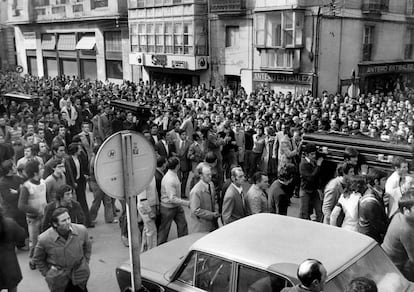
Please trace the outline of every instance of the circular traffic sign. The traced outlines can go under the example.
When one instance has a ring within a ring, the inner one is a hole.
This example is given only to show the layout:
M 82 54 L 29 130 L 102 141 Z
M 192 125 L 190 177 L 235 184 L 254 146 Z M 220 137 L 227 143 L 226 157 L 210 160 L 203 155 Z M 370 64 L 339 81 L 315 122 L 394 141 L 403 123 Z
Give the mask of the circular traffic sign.
M 134 183 L 133 188 L 135 196 L 142 192 L 149 184 L 154 176 L 156 164 L 156 158 L 153 146 L 143 135 L 136 132 L 128 131 L 121 131 L 114 134 L 104 141 L 97 153 L 95 161 L 95 175 L 97 183 L 104 192 L 112 198 L 121 199 L 125 199 L 124 173 L 122 141 L 123 134 L 131 134 L 131 156 L 127 158 L 132 160 L 133 181 Z

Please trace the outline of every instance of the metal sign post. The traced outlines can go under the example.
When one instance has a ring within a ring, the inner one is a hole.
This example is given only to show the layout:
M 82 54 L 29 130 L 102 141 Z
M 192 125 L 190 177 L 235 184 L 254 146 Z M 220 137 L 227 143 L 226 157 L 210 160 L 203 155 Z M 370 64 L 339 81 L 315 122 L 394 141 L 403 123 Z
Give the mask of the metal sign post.
M 141 235 L 138 226 L 137 196 L 141 192 L 149 185 L 154 176 L 156 164 L 156 158 L 154 150 L 149 141 L 141 134 L 131 131 L 120 131 L 107 138 L 101 146 L 97 154 L 95 161 L 95 176 L 98 184 L 105 193 L 113 198 L 123 200 L 125 199 L 127 207 L 129 246 L 131 266 L 131 286 L 134 292 L 140 291 L 142 289 L 140 269 L 140 247 Z
M 123 134 L 121 136 L 122 157 L 123 163 L 124 192 L 127 208 L 129 247 L 131 263 L 131 283 L 132 291 L 139 291 L 141 288 L 140 259 L 140 249 L 141 235 L 138 228 L 137 205 L 137 198 L 134 192 L 134 176 L 132 148 L 132 135 L 129 133 Z

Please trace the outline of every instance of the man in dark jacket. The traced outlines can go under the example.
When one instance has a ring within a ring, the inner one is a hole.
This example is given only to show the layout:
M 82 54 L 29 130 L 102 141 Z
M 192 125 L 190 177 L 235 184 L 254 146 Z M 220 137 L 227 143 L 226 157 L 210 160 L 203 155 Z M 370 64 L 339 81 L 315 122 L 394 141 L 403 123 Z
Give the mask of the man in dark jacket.
M 358 218 L 358 232 L 359 232 L 371 237 L 381 244 L 386 232 L 388 224 L 388 218 L 386 214 L 382 197 L 383 197 L 387 175 L 385 172 L 374 169 L 371 174 L 367 177 L 368 188 L 363 196 L 359 201 Z
M 301 161 L 299 167 L 301 182 L 299 195 L 300 199 L 299 216 L 300 218 L 309 220 L 314 208 L 316 215 L 316 221 L 321 221 L 322 217 L 322 204 L 318 189 L 319 183 L 318 179 L 321 165 L 323 161 L 322 157 L 317 158 L 317 149 L 314 144 L 308 143 L 304 150 L 304 156 Z
M 290 203 L 290 199 L 293 195 L 294 190 L 291 185 L 296 168 L 294 164 L 288 163 L 281 168 L 278 175 L 278 179 L 274 181 L 268 190 L 268 194 L 270 198 L 270 212 L 282 215 L 287 215 L 288 207 Z

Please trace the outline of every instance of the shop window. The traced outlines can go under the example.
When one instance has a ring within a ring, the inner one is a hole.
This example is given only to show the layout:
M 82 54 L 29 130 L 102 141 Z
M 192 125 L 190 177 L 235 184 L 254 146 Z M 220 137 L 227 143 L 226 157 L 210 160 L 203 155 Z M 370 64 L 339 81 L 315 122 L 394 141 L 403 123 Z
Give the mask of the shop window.
M 27 58 L 28 68 L 28 73 L 33 76 L 38 76 L 37 58 L 35 57 L 30 56 Z
M 44 58 L 44 66 L 45 76 L 48 76 L 52 78 L 58 76 L 58 71 L 57 60 L 54 58 Z
M 123 79 L 123 72 L 122 61 L 114 60 L 106 60 L 106 76 L 107 78 L 118 79 Z
M 78 76 L 78 69 L 77 60 L 75 59 L 60 59 L 60 63 L 61 73 L 63 75 L 72 77 L 74 76 Z
M 371 25 L 367 25 L 364 27 L 363 40 L 363 45 L 362 60 L 365 61 L 371 61 L 372 59 L 372 53 L 373 49 L 374 37 L 375 27 Z
M 226 26 L 225 46 L 228 47 L 238 47 L 239 45 L 239 26 Z
M 264 271 L 245 266 L 239 266 L 238 272 L 237 289 L 238 292 L 259 291 L 266 291 L 279 292 L 286 287 L 292 287 L 290 281 L 280 276 Z
M 303 12 L 293 11 L 283 11 L 279 12 L 260 13 L 255 17 L 256 30 L 256 47 L 299 47 L 303 46 L 303 36 L 304 16 Z
M 108 7 L 108 0 L 91 0 L 91 7 L 92 9 Z
M 408 28 L 406 32 L 406 34 L 405 41 L 406 41 L 404 49 L 404 59 L 411 59 L 413 58 L 413 54 L 414 36 L 414 28 Z
M 115 52 L 122 52 L 122 42 L 121 31 L 108 31 L 104 33 L 105 43 L 105 49 L 106 51 Z
M 96 80 L 97 78 L 97 71 L 96 60 L 85 59 L 81 59 L 80 61 L 81 71 L 81 77 L 84 79 L 89 79 L 92 81 Z

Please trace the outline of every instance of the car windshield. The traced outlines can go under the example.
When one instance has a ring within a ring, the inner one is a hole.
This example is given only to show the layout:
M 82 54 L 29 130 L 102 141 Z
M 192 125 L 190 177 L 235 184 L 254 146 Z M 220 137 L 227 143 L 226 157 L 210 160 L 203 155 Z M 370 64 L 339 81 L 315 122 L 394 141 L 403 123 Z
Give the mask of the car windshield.
M 335 292 L 345 291 L 348 283 L 354 278 L 363 276 L 371 279 L 375 281 L 378 287 L 378 292 L 396 292 L 413 291 L 407 288 L 412 288 L 412 284 L 406 280 L 380 247 L 378 245 L 369 252 L 355 263 L 346 269 L 327 283 L 324 291 Z

